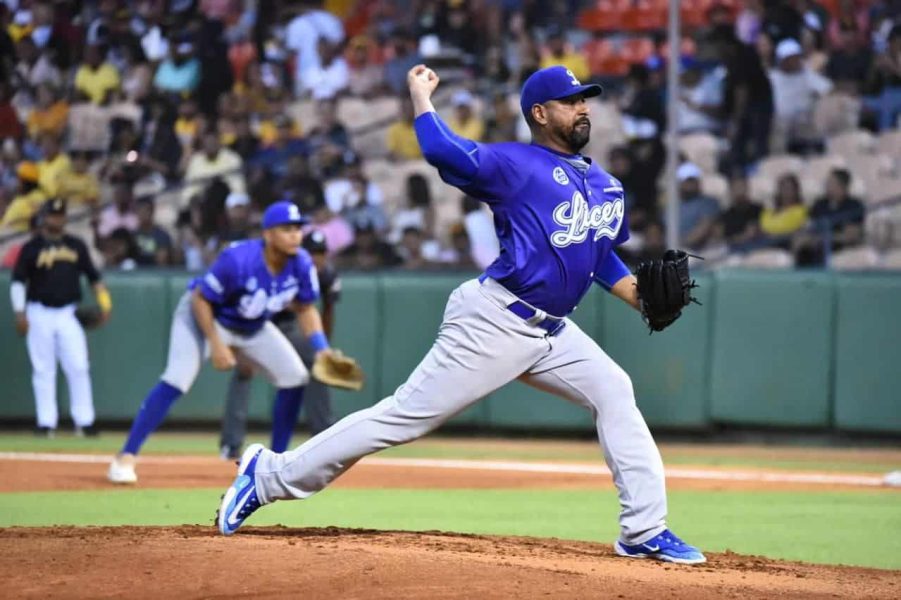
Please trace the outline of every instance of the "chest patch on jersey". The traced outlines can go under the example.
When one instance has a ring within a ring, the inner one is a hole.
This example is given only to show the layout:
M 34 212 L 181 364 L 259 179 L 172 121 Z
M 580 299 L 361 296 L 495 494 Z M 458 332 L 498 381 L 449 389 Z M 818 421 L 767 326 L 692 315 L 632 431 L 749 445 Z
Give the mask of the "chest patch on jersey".
M 70 262 L 74 263 L 78 261 L 78 256 L 75 251 L 65 246 L 53 246 L 43 249 L 39 254 L 36 263 L 38 268 L 44 268 L 51 269 L 56 262 Z
M 571 200 L 559 204 L 554 210 L 553 214 L 554 222 L 566 228 L 555 232 L 550 237 L 552 245 L 563 248 L 575 243 L 580 243 L 586 240 L 590 231 L 595 230 L 594 241 L 604 237 L 614 240 L 617 236 L 622 225 L 624 213 L 624 202 L 622 198 L 617 198 L 612 201 L 590 207 L 580 191 L 575 191 Z
M 554 169 L 552 174 L 553 178 L 558 184 L 563 185 L 569 185 L 570 181 L 566 173 L 563 168 L 558 166 Z
M 291 287 L 270 296 L 264 289 L 258 289 L 252 293 L 246 294 L 241 297 L 238 304 L 238 310 L 242 317 L 251 320 L 257 319 L 263 316 L 267 311 L 272 314 L 280 312 L 286 308 L 297 294 L 299 288 L 295 287 Z

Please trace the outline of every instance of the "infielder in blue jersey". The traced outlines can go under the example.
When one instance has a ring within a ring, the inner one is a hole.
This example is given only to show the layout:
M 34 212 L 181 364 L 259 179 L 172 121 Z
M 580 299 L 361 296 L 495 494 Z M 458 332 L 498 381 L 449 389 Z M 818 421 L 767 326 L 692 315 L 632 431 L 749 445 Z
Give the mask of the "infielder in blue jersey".
M 620 555 L 685 563 L 705 562 L 703 553 L 678 539 L 666 526 L 667 507 L 662 459 L 636 404 L 630 377 L 568 317 L 594 283 L 640 310 L 636 280 L 613 250 L 628 238 L 622 183 L 579 152 L 589 140 L 591 125 L 586 99 L 601 93 L 599 85 L 582 85 L 565 67 L 555 66 L 536 72 L 523 85 L 520 104 L 532 132 L 532 143 L 479 144 L 455 135 L 438 116 L 429 100 L 439 81 L 436 73 L 421 65 L 411 70 L 407 80 L 416 112 L 415 129 L 424 155 L 446 182 L 487 203 L 493 210 L 501 254 L 480 278 L 463 283 L 450 296 L 436 342 L 425 358 L 396 392 L 370 408 L 351 414 L 294 450 L 279 455 L 254 444 L 243 453 L 237 477 L 221 502 L 216 522 L 222 534 L 233 534 L 254 510 L 280 499 L 304 499 L 318 492 L 364 456 L 420 437 L 514 378 L 588 408 L 594 419 L 604 454 L 619 493 L 621 534 L 614 547 Z
M 206 354 L 216 369 L 230 370 L 236 366 L 235 352 L 239 352 L 262 371 L 278 389 L 273 410 L 273 440 L 288 439 L 295 422 L 309 374 L 292 345 L 269 319 L 287 308 L 295 310 L 302 331 L 316 352 L 329 351 L 317 305 L 319 289 L 315 266 L 309 254 L 299 247 L 302 240 L 301 225 L 306 223 L 297 206 L 290 202 L 277 202 L 267 209 L 263 218 L 263 239 L 237 242 L 225 249 L 205 275 L 191 282 L 175 309 L 171 330 L 167 366 L 158 383 L 144 400 L 121 452 L 110 465 L 108 476 L 113 483 L 136 483 L 135 458 L 146 439 L 162 422 L 172 404 L 193 385 Z

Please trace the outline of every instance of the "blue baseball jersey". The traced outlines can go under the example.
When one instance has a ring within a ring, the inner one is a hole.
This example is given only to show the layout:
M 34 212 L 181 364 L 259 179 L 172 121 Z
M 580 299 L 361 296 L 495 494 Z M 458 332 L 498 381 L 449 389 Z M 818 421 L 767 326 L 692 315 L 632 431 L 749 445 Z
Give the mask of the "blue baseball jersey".
M 258 330 L 274 315 L 288 307 L 294 301 L 309 305 L 319 299 L 319 285 L 314 263 L 306 250 L 300 249 L 297 255 L 290 258 L 281 272 L 275 275 L 271 274 L 264 260 L 264 244 L 262 240 L 248 240 L 234 243 L 221 252 L 217 259 L 204 276 L 194 279 L 189 285 L 189 289 L 198 288 L 203 296 L 212 304 L 216 320 L 225 327 L 245 333 L 252 333 Z
M 523 300 L 555 316 L 564 316 L 572 312 L 594 282 L 608 288 L 617 282 L 601 279 L 611 271 L 607 266 L 612 249 L 629 238 L 625 214 L 624 191 L 620 182 L 587 158 L 561 154 L 541 146 L 517 143 L 478 144 L 478 169 L 471 181 L 459 186 L 464 192 L 489 204 L 494 214 L 495 227 L 501 250 L 499 257 L 487 268 L 486 273 Z

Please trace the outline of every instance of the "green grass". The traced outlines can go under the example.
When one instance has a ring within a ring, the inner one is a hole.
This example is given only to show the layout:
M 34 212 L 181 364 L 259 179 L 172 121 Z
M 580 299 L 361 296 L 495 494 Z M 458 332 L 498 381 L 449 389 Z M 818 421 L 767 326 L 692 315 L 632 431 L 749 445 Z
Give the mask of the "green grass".
M 451 442 L 436 436 L 422 441 L 384 451 L 379 455 L 389 457 L 545 461 L 559 460 L 589 462 L 600 462 L 602 458 L 600 449 L 592 443 L 557 447 L 539 443 L 530 445 L 527 439 L 515 445 L 498 448 L 498 444 L 475 439 L 464 444 Z M 688 453 L 681 447 L 678 453 L 667 452 L 665 444 L 663 452 L 666 464 L 673 466 L 677 465 L 772 468 L 776 469 L 851 472 L 885 472 L 901 469 L 901 463 L 879 462 L 849 459 L 845 460 L 819 459 L 812 455 L 810 459 L 727 456 L 711 456 L 708 452 Z M 96 439 L 77 438 L 67 433 L 60 433 L 56 439 L 50 440 L 37 438 L 29 434 L 13 433 L 0 433 L 0 452 L 101 452 L 112 454 L 119 450 L 125 436 L 124 432 L 109 432 Z M 211 455 L 217 452 L 218 435 L 210 433 L 161 433 L 150 437 L 142 452 L 149 454 L 182 454 Z M 266 435 L 251 435 L 248 443 L 259 441 L 269 444 Z M 294 441 L 298 443 L 305 437 L 297 436 Z
M 897 494 L 849 491 L 824 493 L 724 491 L 674 491 L 669 494 L 670 524 L 683 537 L 709 551 L 730 551 L 821 563 L 834 563 L 901 569 L 901 505 Z M 617 536 L 617 500 L 613 491 L 449 490 L 370 490 L 332 489 L 303 502 L 281 502 L 265 508 L 252 518 L 252 525 L 323 526 L 361 527 L 382 529 L 431 530 L 564 538 L 610 543 Z M 83 525 L 153 525 L 211 523 L 221 490 L 134 490 L 107 491 L 0 493 L 0 526 Z

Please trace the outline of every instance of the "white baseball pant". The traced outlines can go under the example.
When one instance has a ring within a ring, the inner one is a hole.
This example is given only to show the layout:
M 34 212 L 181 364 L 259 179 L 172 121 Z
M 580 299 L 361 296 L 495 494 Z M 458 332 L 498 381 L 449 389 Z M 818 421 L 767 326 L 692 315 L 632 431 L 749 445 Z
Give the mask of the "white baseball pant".
M 95 418 L 90 377 L 87 342 L 84 331 L 75 316 L 75 304 L 58 308 L 50 307 L 31 301 L 26 307 L 26 315 L 29 324 L 26 343 L 32 367 L 32 381 L 36 405 L 37 426 L 55 429 L 58 425 L 57 388 L 57 359 L 61 365 L 66 377 L 69 389 L 71 418 L 76 426 L 83 427 L 93 425 Z
M 321 490 L 361 458 L 385 448 L 413 441 L 429 432 L 489 393 L 517 378 L 526 383 L 588 408 L 594 420 L 604 455 L 619 494 L 621 538 L 627 544 L 640 544 L 664 531 L 667 508 L 663 464 L 657 447 L 636 404 L 630 377 L 569 318 L 560 334 L 551 337 L 505 308 L 519 299 L 490 278 L 481 284 L 476 280 L 465 282 L 451 294 L 435 344 L 409 378 L 395 393 L 369 408 L 353 413 L 292 451 L 280 455 L 264 449 L 257 462 L 255 474 L 256 491 L 263 504 L 282 499 L 303 499 Z

